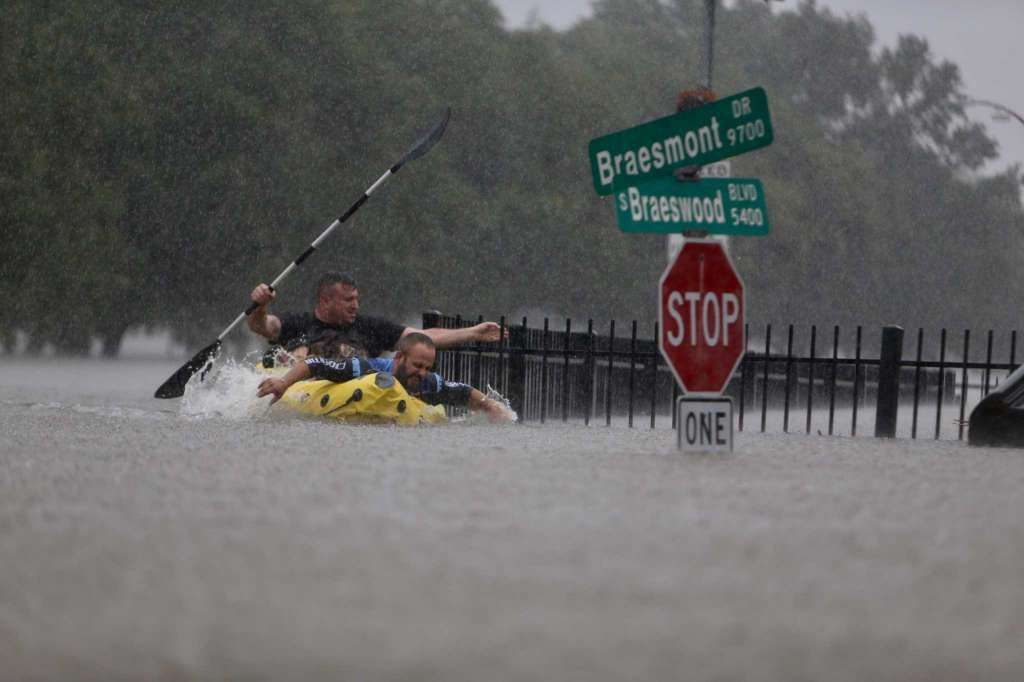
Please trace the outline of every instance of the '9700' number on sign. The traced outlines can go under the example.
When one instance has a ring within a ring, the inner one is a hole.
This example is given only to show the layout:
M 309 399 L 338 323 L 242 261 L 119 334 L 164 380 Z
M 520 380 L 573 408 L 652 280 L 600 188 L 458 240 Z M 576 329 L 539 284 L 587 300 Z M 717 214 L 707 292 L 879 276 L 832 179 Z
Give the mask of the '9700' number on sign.
M 727 129 L 727 135 L 730 145 L 740 144 L 759 139 L 765 136 L 766 131 L 763 119 L 758 120 Z

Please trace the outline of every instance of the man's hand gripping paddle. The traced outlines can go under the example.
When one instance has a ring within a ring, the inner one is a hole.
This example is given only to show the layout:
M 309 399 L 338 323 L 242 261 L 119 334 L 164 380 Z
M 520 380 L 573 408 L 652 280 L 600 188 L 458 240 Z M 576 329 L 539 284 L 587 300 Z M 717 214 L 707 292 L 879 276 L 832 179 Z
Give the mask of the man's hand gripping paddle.
M 396 173 L 403 165 L 424 155 L 438 142 L 444 133 L 452 111 L 448 108 L 441 119 L 432 130 L 419 139 L 400 160 L 379 177 L 343 214 L 326 228 L 299 257 L 292 262 L 270 285 L 272 290 L 296 268 L 302 264 L 335 229 L 349 218 L 369 199 L 370 195 L 392 175 Z M 181 397 L 189 380 L 194 374 L 203 370 L 216 356 L 227 334 L 259 306 L 254 302 L 242 313 L 219 335 L 215 341 L 200 351 L 190 360 L 181 367 L 156 390 L 155 397 L 164 399 Z

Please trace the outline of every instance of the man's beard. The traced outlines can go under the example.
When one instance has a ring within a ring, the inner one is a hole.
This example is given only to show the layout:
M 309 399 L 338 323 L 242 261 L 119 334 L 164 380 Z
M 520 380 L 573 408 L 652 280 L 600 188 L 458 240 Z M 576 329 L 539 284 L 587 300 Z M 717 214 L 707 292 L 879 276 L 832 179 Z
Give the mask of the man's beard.
M 412 374 L 405 368 L 404 364 L 399 364 L 394 367 L 394 378 L 405 387 L 407 391 L 412 392 L 419 389 L 421 381 L 419 376 Z

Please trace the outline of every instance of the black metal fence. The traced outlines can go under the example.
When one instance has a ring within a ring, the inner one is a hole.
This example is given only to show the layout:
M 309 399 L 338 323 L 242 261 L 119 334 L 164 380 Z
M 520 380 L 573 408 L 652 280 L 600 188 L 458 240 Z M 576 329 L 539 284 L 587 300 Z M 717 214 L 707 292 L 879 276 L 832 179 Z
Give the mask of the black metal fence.
M 861 326 L 845 333 L 837 325 L 821 335 L 817 327 L 785 326 L 781 335 L 770 325 L 753 330 L 747 325 L 745 355 L 725 392 L 733 400 L 738 429 L 829 434 L 951 438 L 963 439 L 968 410 L 994 387 L 1001 378 L 1016 368 L 1016 331 L 1004 334 L 987 333 L 983 360 L 970 360 L 971 330 L 955 338 L 942 328 L 936 342 L 919 329 L 915 339 L 904 339 L 903 329 L 888 326 L 869 339 Z M 648 338 L 642 338 L 636 321 L 622 329 L 612 320 L 600 334 L 591 319 L 582 330 L 567 319 L 555 329 L 546 318 L 541 327 L 529 327 L 526 317 L 511 324 L 501 319 L 508 336 L 498 343 L 476 344 L 439 352 L 437 368 L 447 378 L 470 383 L 484 390 L 488 385 L 507 397 L 523 422 L 576 421 L 635 426 L 675 426 L 673 405 L 680 393 L 673 376 L 657 348 L 658 328 L 655 323 Z M 423 327 L 463 328 L 481 320 L 424 313 Z

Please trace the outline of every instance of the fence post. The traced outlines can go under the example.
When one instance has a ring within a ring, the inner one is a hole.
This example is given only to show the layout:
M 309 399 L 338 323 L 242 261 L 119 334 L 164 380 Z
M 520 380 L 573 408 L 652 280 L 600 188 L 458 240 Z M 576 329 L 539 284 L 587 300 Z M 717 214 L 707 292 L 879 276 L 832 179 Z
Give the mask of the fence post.
M 528 342 L 528 331 L 525 318 L 521 327 L 510 327 L 509 349 L 508 384 L 508 399 L 512 408 L 517 414 L 521 423 L 527 421 L 526 406 L 526 353 Z
M 422 328 L 425 329 L 441 327 L 442 323 L 442 315 L 440 311 L 436 310 L 431 310 L 422 312 Z
M 594 392 L 596 367 L 594 359 L 594 353 L 595 339 L 593 329 L 593 319 L 588 319 L 585 355 L 583 365 L 583 378 L 579 387 L 580 403 L 583 407 L 584 424 L 588 426 L 593 415 L 595 400 Z
M 439 328 L 444 327 L 444 323 L 443 314 L 437 310 L 429 310 L 422 313 L 422 329 Z M 439 372 L 448 377 L 448 369 L 447 355 L 439 354 L 433 371 Z M 449 375 L 449 380 L 454 380 Z
M 903 328 L 896 326 L 885 326 L 882 331 L 882 339 L 878 380 L 878 391 L 876 411 L 875 437 L 895 438 L 896 432 L 899 391 L 900 363 L 902 358 Z

